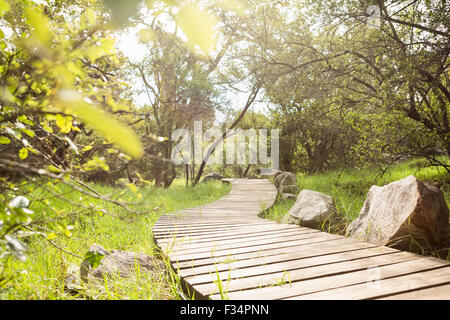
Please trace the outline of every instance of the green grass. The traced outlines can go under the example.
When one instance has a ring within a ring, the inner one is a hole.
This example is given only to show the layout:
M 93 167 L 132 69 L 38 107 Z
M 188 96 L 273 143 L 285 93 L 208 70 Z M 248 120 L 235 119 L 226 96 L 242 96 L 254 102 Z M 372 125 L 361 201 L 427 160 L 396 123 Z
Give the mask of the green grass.
M 442 168 L 434 167 L 425 167 L 426 162 L 424 160 L 416 159 L 403 162 L 393 166 L 380 178 L 380 169 L 363 170 L 349 169 L 331 171 L 316 175 L 297 174 L 297 180 L 300 190 L 307 189 L 321 192 L 329 195 L 334 199 L 340 221 L 337 226 L 333 226 L 331 230 L 323 230 L 334 233 L 343 234 L 347 225 L 358 216 L 366 197 L 369 188 L 373 185 L 385 185 L 391 182 L 413 175 L 421 181 L 431 183 L 439 182 L 448 206 L 450 203 L 450 177 L 446 171 Z M 265 217 L 272 220 L 280 221 L 295 201 L 279 201 L 266 213 Z
M 71 237 L 59 236 L 51 240 L 54 244 L 81 257 L 94 242 L 109 250 L 122 250 L 139 252 L 162 258 L 153 241 L 152 226 L 162 214 L 214 201 L 229 192 L 230 186 L 219 182 L 202 183 L 194 187 L 185 188 L 184 181 L 176 180 L 169 189 L 156 189 L 152 187 L 141 187 L 134 193 L 127 188 L 115 188 L 98 185 L 89 185 L 98 191 L 112 198 L 141 203 L 133 208 L 146 211 L 159 207 L 156 211 L 136 216 L 115 205 L 94 199 L 88 199 L 92 205 L 101 205 L 110 212 L 125 219 L 121 219 L 105 214 L 101 216 L 97 213 L 86 215 L 77 215 L 64 219 L 65 224 L 73 226 Z M 37 235 L 21 239 L 29 246 L 27 262 L 23 263 L 10 257 L 5 264 L 5 270 L 12 272 L 13 279 L 9 283 L 4 291 L 0 293 L 0 299 L 72 299 L 76 298 L 105 299 L 176 299 L 185 298 L 181 291 L 178 276 L 167 266 L 155 274 L 137 274 L 141 281 L 134 282 L 118 278 L 102 286 L 91 286 L 82 291 L 84 295 L 75 295 L 64 291 L 65 276 L 71 265 L 80 265 L 81 259 L 58 249 L 43 237 Z M 71 205 L 41 189 L 30 186 L 31 194 L 42 201 L 33 201 L 30 207 L 35 213 L 37 219 L 61 216 L 79 210 L 75 205 Z M 59 192 L 72 201 L 81 203 L 87 199 L 78 192 L 72 192 L 65 186 L 61 186 Z M 63 232 L 64 228 L 55 223 L 49 226 L 54 230 Z

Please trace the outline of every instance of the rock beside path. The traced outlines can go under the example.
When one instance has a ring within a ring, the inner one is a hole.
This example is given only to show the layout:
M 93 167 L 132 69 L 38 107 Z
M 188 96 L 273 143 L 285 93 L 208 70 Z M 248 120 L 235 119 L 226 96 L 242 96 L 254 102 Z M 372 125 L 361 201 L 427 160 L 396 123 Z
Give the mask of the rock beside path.
M 221 175 L 216 173 L 214 173 L 206 175 L 202 181 L 202 182 L 215 181 L 221 180 L 224 178 Z
M 358 218 L 353 221 L 347 228 L 346 232 L 348 236 L 379 245 L 388 245 L 404 250 L 416 251 L 418 246 L 424 249 L 437 248 L 443 243 L 448 235 L 449 211 L 442 192 L 438 188 L 421 182 L 412 175 L 406 178 L 391 183 L 385 186 L 371 186 Z
M 278 191 L 278 196 L 282 199 L 289 199 L 287 198 L 291 196 L 283 196 L 286 194 L 294 195 L 298 193 L 299 189 L 297 183 L 297 179 L 295 174 L 289 172 L 285 172 L 279 171 L 274 175 L 274 184 L 276 187 Z
M 133 276 L 139 269 L 139 272 L 155 272 L 163 266 L 162 262 L 154 257 L 141 253 L 125 251 L 113 250 L 110 252 L 98 245 L 94 244 L 90 248 L 88 252 L 92 252 L 99 253 L 103 255 L 99 265 L 94 268 L 93 269 L 89 261 L 85 260 L 81 263 L 80 270 L 80 275 L 82 280 L 93 278 L 101 279 L 105 276 L 119 276 L 123 278 Z
M 65 281 L 67 289 L 74 291 L 84 287 L 85 284 L 90 283 L 98 284 L 102 282 L 104 278 L 110 279 L 118 277 L 125 278 L 133 282 L 138 274 L 151 273 L 155 274 L 165 269 L 165 265 L 161 261 L 154 257 L 142 253 L 114 250 L 108 251 L 99 245 L 93 244 L 87 252 L 85 257 L 91 257 L 84 260 L 79 267 L 72 265 L 68 270 Z M 93 260 L 99 265 L 92 266 Z
M 310 190 L 302 190 L 298 195 L 297 200 L 288 212 L 283 218 L 282 222 L 285 223 L 296 224 L 310 228 L 321 229 L 326 224 L 330 223 L 336 215 L 336 208 L 333 199 L 328 195 L 318 192 Z

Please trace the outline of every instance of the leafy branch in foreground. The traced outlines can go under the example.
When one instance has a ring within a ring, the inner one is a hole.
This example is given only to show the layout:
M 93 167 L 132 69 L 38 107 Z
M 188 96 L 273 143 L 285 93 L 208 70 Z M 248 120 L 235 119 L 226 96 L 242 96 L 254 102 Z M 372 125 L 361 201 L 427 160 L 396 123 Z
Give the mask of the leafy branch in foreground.
M 110 172 L 110 164 L 116 165 L 116 172 L 128 171 L 130 162 L 141 158 L 145 153 L 160 159 L 144 148 L 138 129 L 132 128 L 143 120 L 134 118 L 137 114 L 129 84 L 124 81 L 122 71 L 128 62 L 115 48 L 115 28 L 125 23 L 131 15 L 139 10 L 138 1 L 127 2 L 127 10 L 116 1 L 80 0 L 32 2 L 0 0 L 0 177 L 0 254 L 2 258 L 12 255 L 25 262 L 28 237 L 41 237 L 60 251 L 77 258 L 82 257 L 55 242 L 56 237 L 71 237 L 74 226 L 67 223 L 83 216 L 106 215 L 129 221 L 135 216 L 153 212 L 159 208 L 142 208 L 142 196 L 134 183 L 149 184 L 139 173 L 128 183 L 128 188 L 113 196 L 103 194 L 89 185 L 89 176 Z M 196 45 L 203 51 L 212 50 L 214 21 L 206 9 L 180 2 L 180 17 L 174 17 L 188 36 L 191 44 L 190 50 L 197 51 Z M 161 5 L 172 11 L 173 1 L 148 1 L 148 6 Z M 138 202 L 125 202 L 121 197 L 128 191 L 137 194 Z M 51 205 L 50 199 L 63 201 L 68 209 L 61 211 Z M 201 14 L 203 22 L 192 25 L 191 14 Z M 80 194 L 79 201 L 70 198 L 74 194 Z M 147 130 L 147 137 L 155 137 Z M 113 205 L 121 210 L 109 209 Z M 2 269 L 4 260 L 0 259 Z
M 104 166 L 103 158 L 87 153 L 90 144 L 84 144 L 83 134 L 87 128 L 93 129 L 114 147 L 123 152 L 116 154 L 125 161 L 141 157 L 143 153 L 142 143 L 133 130 L 112 115 L 115 110 L 127 110 L 130 102 L 124 90 L 125 86 L 117 77 L 117 71 L 125 61 L 116 51 L 112 35 L 107 27 L 107 17 L 101 3 L 97 1 L 72 1 L 37 4 L 30 1 L 10 1 L 0 0 L 0 20 L 2 27 L 0 38 L 0 169 L 1 176 L 0 195 L 0 254 L 2 258 L 12 255 L 22 261 L 26 260 L 27 245 L 21 239 L 26 231 L 28 236 L 41 236 L 64 252 L 77 256 L 56 244 L 52 239 L 56 236 L 70 237 L 73 226 L 65 225 L 69 216 L 78 215 L 107 214 L 125 219 L 104 208 L 102 203 L 111 203 L 133 214 L 141 214 L 124 202 L 99 193 L 77 178 L 90 170 Z M 48 198 L 39 199 L 34 196 L 32 190 L 41 189 L 54 197 L 66 202 L 73 208 L 69 214 L 62 214 L 48 205 Z M 85 196 L 85 200 L 77 202 L 69 200 L 66 195 L 75 191 Z M 28 208 L 33 206 L 46 211 L 36 212 Z

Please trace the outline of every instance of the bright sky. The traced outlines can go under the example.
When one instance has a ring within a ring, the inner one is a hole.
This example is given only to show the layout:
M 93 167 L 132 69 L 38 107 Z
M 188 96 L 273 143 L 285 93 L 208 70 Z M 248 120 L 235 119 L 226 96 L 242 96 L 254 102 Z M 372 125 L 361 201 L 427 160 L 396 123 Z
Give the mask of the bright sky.
M 116 35 L 116 44 L 119 50 L 120 50 L 129 58 L 131 62 L 139 62 L 144 58 L 146 49 L 144 45 L 140 44 L 137 36 L 139 31 L 146 27 L 142 26 L 136 26 L 138 27 L 129 28 Z M 239 110 L 244 107 L 248 97 L 248 93 L 243 93 L 231 91 L 227 94 L 227 98 L 230 102 L 233 109 Z M 149 100 L 145 91 L 140 94 L 135 96 L 135 102 L 137 106 L 141 106 L 148 104 Z M 266 105 L 255 101 L 250 110 L 263 112 L 267 111 Z M 217 111 L 216 116 L 216 123 L 219 124 L 225 120 L 225 115 Z M 172 29 L 175 24 L 171 21 L 164 21 L 168 28 L 168 29 Z M 139 80 L 135 82 L 136 90 L 142 90 L 142 84 Z M 184 36 L 182 33 L 180 36 Z

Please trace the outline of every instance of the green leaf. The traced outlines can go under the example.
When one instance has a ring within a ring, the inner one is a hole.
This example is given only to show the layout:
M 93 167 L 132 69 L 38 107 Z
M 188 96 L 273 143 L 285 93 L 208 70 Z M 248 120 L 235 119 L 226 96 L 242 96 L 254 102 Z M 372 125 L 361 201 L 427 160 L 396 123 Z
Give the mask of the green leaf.
M 49 126 L 48 125 L 44 125 L 43 124 L 42 129 L 46 131 L 46 132 L 53 133 L 53 129 Z
M 23 123 L 27 124 L 31 126 L 34 126 L 34 122 L 29 119 L 28 118 L 26 115 L 22 115 L 18 117 L 17 120 Z
M 48 18 L 43 14 L 41 12 L 39 8 L 26 7 L 25 11 L 26 15 L 27 21 L 33 28 L 32 35 L 36 38 L 43 44 L 48 44 L 52 38 L 52 34 L 50 30 L 50 22 Z
M 95 104 L 89 99 L 84 99 L 76 90 L 65 89 L 60 91 L 58 95 L 61 100 L 59 103 L 59 107 L 67 113 L 74 114 L 81 118 L 84 122 L 92 127 L 97 131 L 105 138 L 119 147 L 119 149 L 135 158 L 141 158 L 143 154 L 143 147 L 142 143 L 135 132 L 130 127 L 118 120 Z
M 62 171 L 61 169 L 56 167 L 53 165 L 49 165 L 47 168 L 49 171 L 57 173 L 61 173 Z
M 62 133 L 68 133 L 71 131 L 72 127 L 72 118 L 70 117 L 66 117 L 59 114 L 57 114 L 55 119 L 56 121 L 57 126 L 59 127 Z
M 100 134 L 115 144 L 123 151 L 129 154 L 135 158 L 140 158 L 143 154 L 143 147 L 141 142 L 134 131 L 129 127 L 119 121 L 112 116 L 101 110 L 100 109 L 85 103 L 80 103 L 74 107 L 75 113 L 83 119 L 83 121 L 95 128 Z
M 20 128 L 20 130 L 32 138 L 35 136 L 35 132 L 31 130 L 24 128 Z
M 98 157 L 94 156 L 94 157 L 86 162 L 83 166 L 83 168 L 87 171 L 91 171 L 100 168 L 108 172 L 109 171 L 109 167 L 105 161 L 104 157 Z
M 186 35 L 190 41 L 198 45 L 206 54 L 212 49 L 213 45 L 214 28 L 217 23 L 213 16 L 207 12 L 200 9 L 197 5 L 192 3 L 182 8 L 179 12 L 177 16 L 177 21 L 180 27 Z
M 85 152 L 91 150 L 93 148 L 92 145 L 89 145 L 85 146 L 82 150 L 82 152 Z
M 135 184 L 131 183 L 128 183 L 127 186 L 134 194 L 137 194 L 138 190 Z
M 23 148 L 21 149 L 20 149 L 19 153 L 19 157 L 21 160 L 25 160 L 28 156 L 28 150 L 27 148 Z
M 53 233 L 48 234 L 47 237 L 48 240 L 52 240 L 52 239 L 56 238 L 56 234 L 52 232 Z
M 5 12 L 9 11 L 10 7 L 9 3 L 5 0 L 0 0 L 0 14 L 4 14 Z
M 94 269 L 98 267 L 105 256 L 104 254 L 98 252 L 88 251 L 85 255 L 84 260 L 89 262 L 90 266 Z
M 11 141 L 8 137 L 0 136 L 0 144 L 7 144 L 11 143 Z

